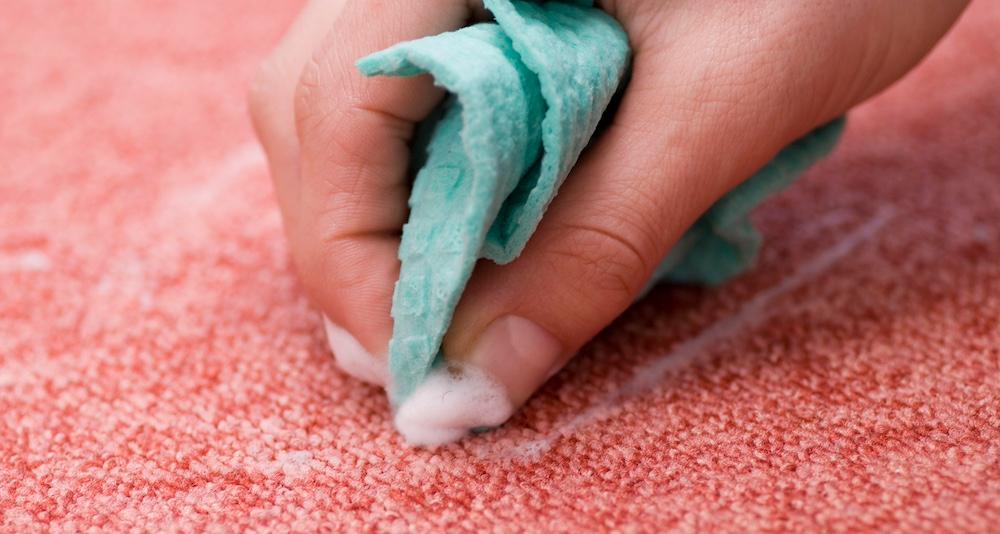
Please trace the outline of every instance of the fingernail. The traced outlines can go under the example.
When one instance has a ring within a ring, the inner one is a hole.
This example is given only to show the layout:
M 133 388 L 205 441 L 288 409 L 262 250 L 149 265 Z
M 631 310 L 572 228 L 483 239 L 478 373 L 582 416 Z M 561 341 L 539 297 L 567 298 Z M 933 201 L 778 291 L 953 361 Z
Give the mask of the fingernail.
M 387 382 L 387 362 L 383 359 L 377 358 L 366 350 L 355 337 L 346 330 L 332 322 L 324 314 L 323 321 L 328 344 L 340 368 L 350 375 L 363 381 L 384 387 Z
M 464 360 L 480 368 L 503 384 L 515 406 L 522 404 L 561 367 L 563 351 L 561 343 L 548 331 L 530 320 L 515 315 L 508 315 L 496 320 L 487 328 L 477 341 L 469 357 Z
M 475 429 L 499 426 L 511 416 L 514 409 L 505 387 L 482 369 L 467 363 L 451 363 L 435 368 L 414 393 L 404 401 L 395 414 L 394 424 L 409 445 L 432 448 L 459 440 Z

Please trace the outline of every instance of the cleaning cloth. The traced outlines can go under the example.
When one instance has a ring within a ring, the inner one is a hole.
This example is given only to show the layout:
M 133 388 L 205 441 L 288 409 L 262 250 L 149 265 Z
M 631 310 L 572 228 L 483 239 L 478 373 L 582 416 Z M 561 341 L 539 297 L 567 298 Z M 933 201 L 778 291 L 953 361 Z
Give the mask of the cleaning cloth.
M 587 1 L 558 1 L 484 0 L 496 22 L 478 24 L 455 31 L 402 43 L 361 59 L 357 65 L 365 75 L 412 76 L 428 73 L 451 94 L 433 116 L 422 124 L 413 148 L 416 173 L 409 202 L 411 212 L 403 230 L 400 250 L 401 270 L 393 298 L 394 331 L 389 345 L 390 399 L 398 407 L 443 360 L 440 348 L 456 306 L 479 257 L 506 264 L 518 256 L 597 127 L 603 113 L 625 77 L 630 55 L 627 36 L 617 22 Z M 833 147 L 843 122 L 837 122 L 816 131 L 785 149 L 765 168 L 721 200 L 690 229 L 658 269 L 650 283 L 665 279 L 688 282 L 719 283 L 751 266 L 761 240 L 747 217 L 754 205 L 791 182 L 798 173 Z

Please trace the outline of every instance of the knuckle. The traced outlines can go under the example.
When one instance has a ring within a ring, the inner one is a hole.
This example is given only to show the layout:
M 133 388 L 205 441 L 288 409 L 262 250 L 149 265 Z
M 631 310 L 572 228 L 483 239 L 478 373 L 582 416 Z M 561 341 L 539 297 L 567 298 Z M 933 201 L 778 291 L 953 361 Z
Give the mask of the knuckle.
M 331 120 L 337 108 L 342 104 L 341 100 L 349 91 L 336 89 L 338 82 L 334 79 L 330 68 L 324 59 L 314 56 L 307 61 L 303 68 L 294 90 L 294 113 L 296 125 L 300 133 L 307 133 L 325 128 L 336 121 Z
M 344 86 L 343 80 L 337 79 L 323 59 L 314 57 L 307 62 L 297 83 L 294 96 L 294 111 L 295 125 L 303 142 L 307 144 L 319 144 L 335 157 L 342 157 L 348 160 L 366 152 L 370 142 L 363 133 L 367 130 L 358 122 L 356 110 L 345 95 L 352 94 L 350 88 Z
M 320 80 L 320 68 L 319 63 L 315 58 L 311 58 L 305 65 L 295 88 L 294 99 L 294 111 L 296 124 L 301 130 L 314 124 L 314 118 L 317 114 L 316 97 Z
M 636 233 L 630 230 L 628 222 L 616 221 L 611 217 L 604 217 L 590 222 L 575 222 L 564 225 L 550 250 L 561 269 L 567 269 L 570 278 L 597 290 L 601 302 L 594 302 L 593 306 L 604 308 L 610 304 L 624 309 L 642 288 L 652 268 L 651 254 L 647 253 L 648 246 L 635 237 Z
M 329 237 L 313 243 L 309 246 L 299 247 L 301 253 L 293 255 L 295 266 L 301 282 L 307 293 L 311 295 L 328 294 L 347 294 L 364 283 L 370 270 L 364 268 L 365 262 L 359 254 L 359 248 L 354 240 Z

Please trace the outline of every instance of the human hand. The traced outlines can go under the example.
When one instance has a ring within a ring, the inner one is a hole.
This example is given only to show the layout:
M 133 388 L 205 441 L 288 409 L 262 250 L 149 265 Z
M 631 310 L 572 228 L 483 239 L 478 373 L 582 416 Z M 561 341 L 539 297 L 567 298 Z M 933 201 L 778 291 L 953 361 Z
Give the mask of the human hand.
M 560 366 L 631 303 L 670 246 L 708 206 L 763 165 L 783 146 L 888 86 L 916 64 L 954 22 L 967 2 L 950 0 L 704 2 L 696 0 L 609 0 L 599 3 L 627 29 L 634 52 L 632 78 L 613 122 L 582 156 L 520 258 L 507 266 L 480 263 L 464 294 L 443 347 L 448 359 L 479 366 L 503 385 L 513 405 L 520 405 Z M 329 320 L 327 332 L 333 350 L 344 369 L 364 380 L 385 384 L 387 344 L 392 332 L 391 296 L 398 273 L 399 232 L 406 217 L 408 143 L 414 124 L 427 115 L 443 96 L 426 76 L 412 79 L 364 79 L 353 65 L 358 58 L 396 43 L 461 27 L 483 11 L 468 0 L 312 0 L 256 77 L 250 98 L 254 123 L 267 153 L 295 264 L 308 294 Z M 477 426 L 474 413 L 456 413 L 454 419 L 469 428 Z

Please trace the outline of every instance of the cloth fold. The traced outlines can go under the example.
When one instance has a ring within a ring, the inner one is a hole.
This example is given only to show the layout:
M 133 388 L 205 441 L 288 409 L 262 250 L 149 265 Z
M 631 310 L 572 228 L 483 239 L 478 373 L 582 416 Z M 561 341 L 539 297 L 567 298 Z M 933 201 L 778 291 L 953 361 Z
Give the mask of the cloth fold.
M 627 35 L 615 20 L 586 1 L 540 3 L 516 0 L 485 0 L 496 22 L 478 24 L 455 31 L 402 43 L 359 60 L 358 67 L 365 75 L 410 76 L 430 73 L 437 84 L 452 93 L 433 117 L 424 123 L 413 149 L 417 170 L 409 203 L 411 216 L 404 227 L 400 249 L 401 271 L 393 297 L 394 332 L 389 347 L 390 399 L 398 407 L 443 359 L 440 346 L 462 293 L 479 257 L 505 264 L 518 257 L 559 188 L 594 133 L 603 114 L 626 74 L 630 53 Z M 747 217 L 751 209 L 765 197 L 789 184 L 804 168 L 830 150 L 843 127 L 840 120 L 813 133 L 784 150 L 774 161 L 715 205 L 680 241 L 652 278 L 717 284 L 747 268 L 753 261 L 761 240 Z

